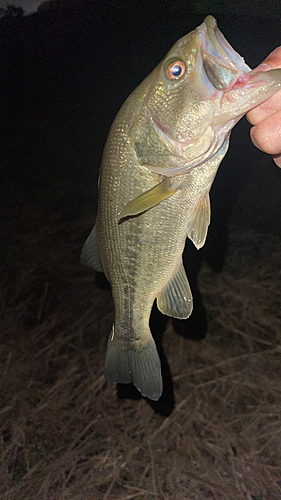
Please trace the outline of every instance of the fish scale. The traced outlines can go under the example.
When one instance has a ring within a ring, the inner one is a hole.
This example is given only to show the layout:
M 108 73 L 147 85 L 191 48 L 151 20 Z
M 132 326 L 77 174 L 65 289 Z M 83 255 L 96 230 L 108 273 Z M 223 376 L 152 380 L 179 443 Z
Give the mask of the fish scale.
M 254 73 L 230 46 L 218 29 L 213 16 L 208 16 L 200 26 L 177 42 L 162 61 L 125 101 L 111 127 L 103 155 L 100 174 L 98 211 L 96 223 L 82 250 L 81 262 L 99 271 L 103 269 L 111 285 L 115 310 L 114 324 L 109 338 L 105 364 L 105 376 L 108 382 L 133 383 L 144 396 L 157 400 L 162 394 L 162 381 L 160 360 L 149 326 L 150 313 L 154 300 L 162 313 L 182 320 L 192 313 L 192 295 L 182 262 L 182 254 L 187 236 L 199 250 L 206 240 L 210 217 L 209 191 L 220 163 L 227 151 L 231 129 L 247 111 L 265 100 L 281 87 L 281 70 Z

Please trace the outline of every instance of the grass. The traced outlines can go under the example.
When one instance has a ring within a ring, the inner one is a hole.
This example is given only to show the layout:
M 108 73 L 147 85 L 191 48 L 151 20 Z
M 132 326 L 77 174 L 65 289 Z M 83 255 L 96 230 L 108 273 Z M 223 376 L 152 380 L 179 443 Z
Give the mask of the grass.
M 42 205 L 24 209 L 17 221 L 12 220 L 4 227 L 3 238 L 8 243 L 3 253 L 4 268 L 0 293 L 2 342 L 1 347 L 1 389 L 0 430 L 1 434 L 0 493 L 3 499 L 101 500 L 150 499 L 201 500 L 280 499 L 281 495 L 281 311 L 280 241 L 277 236 L 241 231 L 232 225 L 227 256 L 222 272 L 217 274 L 204 264 L 199 274 L 199 283 L 208 317 L 208 331 L 204 340 L 196 341 L 176 335 L 171 319 L 166 325 L 163 340 L 163 347 L 170 367 L 173 387 L 174 409 L 165 414 L 161 410 L 161 399 L 157 407 L 142 398 L 118 398 L 116 386 L 106 384 L 103 375 L 105 349 L 113 318 L 113 307 L 110 290 L 99 285 L 95 276 L 79 266 L 79 252 L 92 222 L 87 215 L 70 221 L 66 213 L 54 213 L 47 202 Z M 164 393 L 163 404 L 170 396 Z

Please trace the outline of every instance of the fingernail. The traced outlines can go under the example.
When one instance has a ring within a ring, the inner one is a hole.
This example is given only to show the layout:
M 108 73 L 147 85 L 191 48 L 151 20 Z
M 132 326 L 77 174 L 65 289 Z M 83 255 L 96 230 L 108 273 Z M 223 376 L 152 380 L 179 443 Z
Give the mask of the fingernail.
M 266 63 L 262 63 L 253 71 L 267 71 L 272 69 L 271 66 Z
M 276 165 L 280 168 L 281 168 L 281 159 L 280 155 L 276 155 L 276 157 L 273 156 L 273 159 Z

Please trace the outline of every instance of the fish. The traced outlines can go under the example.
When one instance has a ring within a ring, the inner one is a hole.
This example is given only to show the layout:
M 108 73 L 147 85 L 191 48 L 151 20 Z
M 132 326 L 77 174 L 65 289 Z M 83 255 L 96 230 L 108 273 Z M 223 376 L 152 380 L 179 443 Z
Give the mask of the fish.
M 209 15 L 195 30 L 178 40 L 160 63 L 129 96 L 119 111 L 110 129 L 103 153 L 99 178 L 98 212 L 95 225 L 82 248 L 81 263 L 94 270 L 104 272 L 111 286 L 115 312 L 114 323 L 108 340 L 105 362 L 105 378 L 110 383 L 133 383 L 142 395 L 153 400 L 159 400 L 163 390 L 160 359 L 149 325 L 150 313 L 156 298 L 158 309 L 165 315 L 185 320 L 191 315 L 193 305 L 192 294 L 183 264 L 182 255 L 187 237 L 199 249 L 204 245 L 211 217 L 209 192 L 219 166 L 227 151 L 231 130 L 244 114 L 274 94 L 281 86 L 281 68 L 264 72 L 252 70 L 231 46 L 220 31 L 213 16 Z

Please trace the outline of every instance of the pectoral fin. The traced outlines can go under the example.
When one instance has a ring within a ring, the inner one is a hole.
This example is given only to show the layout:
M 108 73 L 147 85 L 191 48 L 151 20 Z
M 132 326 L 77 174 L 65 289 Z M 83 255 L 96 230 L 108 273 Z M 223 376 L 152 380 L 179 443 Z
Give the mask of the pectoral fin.
M 200 249 L 204 244 L 207 236 L 208 228 L 210 221 L 211 213 L 209 193 L 207 193 L 202 199 L 199 203 L 188 226 L 188 230 L 187 235 L 193 242 L 197 249 Z
M 181 263 L 175 275 L 174 276 L 161 291 L 157 298 L 157 305 L 159 310 L 165 315 L 180 319 L 187 319 L 191 315 L 193 307 L 193 302 L 192 295 L 185 271 L 183 264 Z
M 121 212 L 118 217 L 118 222 L 123 218 L 136 215 L 148 210 L 171 196 L 176 192 L 177 188 L 171 188 L 171 181 L 168 177 L 160 183 L 149 190 L 140 195 L 136 198 L 128 203 Z
M 96 230 L 94 226 L 83 247 L 81 253 L 80 261 L 82 265 L 96 271 L 103 272 L 103 270 L 99 253 L 96 236 Z

